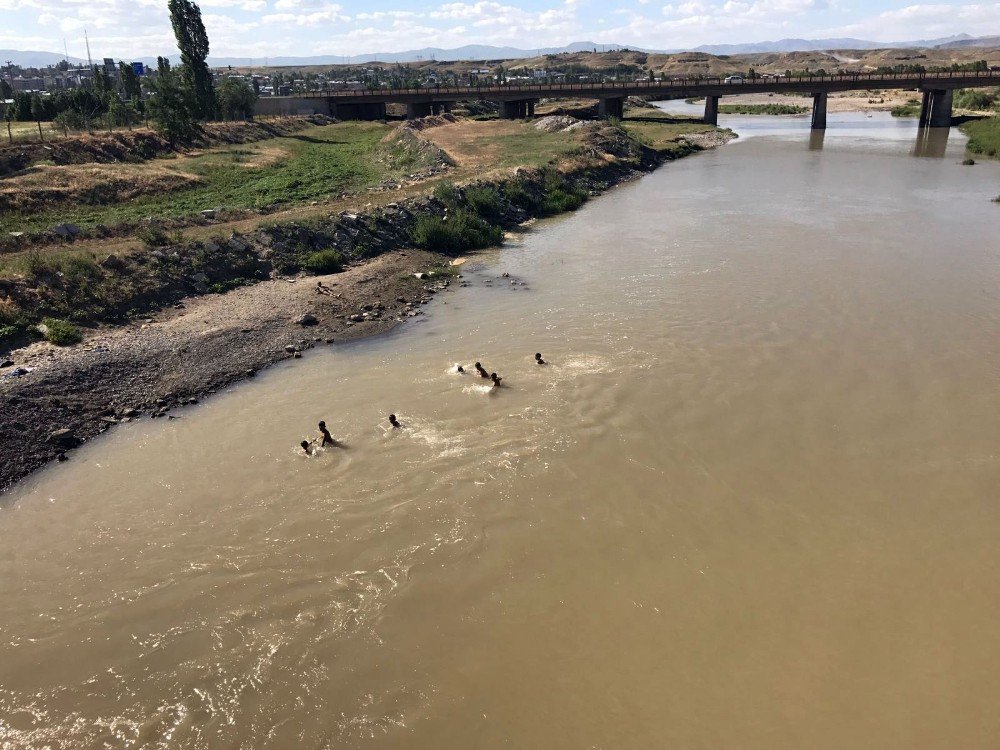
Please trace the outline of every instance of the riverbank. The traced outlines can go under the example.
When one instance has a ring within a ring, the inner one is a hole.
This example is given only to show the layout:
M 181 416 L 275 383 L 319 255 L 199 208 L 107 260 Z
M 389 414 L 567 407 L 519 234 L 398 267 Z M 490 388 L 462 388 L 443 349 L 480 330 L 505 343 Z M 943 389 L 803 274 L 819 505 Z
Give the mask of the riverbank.
M 872 91 L 844 91 L 830 94 L 827 101 L 827 111 L 831 113 L 888 111 L 905 105 L 916 96 L 919 105 L 919 92 L 900 90 L 874 90 Z M 811 108 L 811 97 L 807 95 L 792 95 L 768 93 L 756 93 L 723 97 L 719 112 L 723 112 L 722 106 L 728 106 L 730 113 L 745 114 L 807 114 Z M 780 112 L 768 109 L 768 107 L 779 107 L 785 110 Z M 805 108 L 805 112 L 800 112 L 801 108 Z
M 355 214 L 344 212 L 321 220 L 281 223 L 224 239 L 168 244 L 146 252 L 94 261 L 91 288 L 63 284 L 64 270 L 6 283 L 0 291 L 21 308 L 37 303 L 42 290 L 48 296 L 44 304 L 105 305 L 110 318 L 86 333 L 83 345 L 62 349 L 40 341 L 11 352 L 0 372 L 0 452 L 6 457 L 0 471 L 0 490 L 118 423 L 146 416 L 172 418 L 181 406 L 197 401 L 274 363 L 299 357 L 317 344 L 338 343 L 387 332 L 404 321 L 420 315 L 421 306 L 459 280 L 449 264 L 458 250 L 484 245 L 455 227 L 494 227 L 509 230 L 531 218 L 571 210 L 587 199 L 675 158 L 727 140 L 725 133 L 709 141 L 702 125 L 685 148 L 675 152 L 646 146 L 620 128 L 601 124 L 584 126 L 583 144 L 542 169 L 506 168 L 465 190 L 443 189 L 434 197 L 418 197 Z M 317 254 L 345 265 L 346 271 L 317 275 L 299 274 Z M 126 315 L 125 325 L 111 325 L 116 315 Z M 435 252 L 454 240 L 448 252 Z
M 1000 116 L 993 116 L 967 122 L 960 126 L 962 131 L 969 137 L 967 149 L 970 153 L 995 158 L 1000 157 Z

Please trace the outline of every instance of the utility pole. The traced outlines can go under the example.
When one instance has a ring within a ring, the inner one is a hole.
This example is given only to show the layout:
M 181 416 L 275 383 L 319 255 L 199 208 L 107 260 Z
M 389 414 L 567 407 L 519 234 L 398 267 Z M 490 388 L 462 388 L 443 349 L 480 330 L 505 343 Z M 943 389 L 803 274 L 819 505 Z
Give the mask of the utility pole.
M 89 38 L 86 29 L 84 29 L 86 46 L 88 59 L 88 67 L 93 71 L 93 66 L 89 44 Z

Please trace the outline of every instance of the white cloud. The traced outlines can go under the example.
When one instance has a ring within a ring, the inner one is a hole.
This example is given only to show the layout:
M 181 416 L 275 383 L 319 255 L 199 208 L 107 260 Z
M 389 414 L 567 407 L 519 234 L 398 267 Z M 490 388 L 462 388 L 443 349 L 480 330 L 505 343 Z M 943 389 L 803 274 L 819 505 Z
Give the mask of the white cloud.
M 821 36 L 861 36 L 879 41 L 912 40 L 942 37 L 965 31 L 977 35 L 989 35 L 1000 34 L 1000 4 L 996 3 L 954 5 L 944 4 L 917 4 L 879 13 L 852 24 L 820 30 Z
M 343 23 L 351 20 L 349 16 L 343 14 L 343 7 L 339 5 L 325 2 L 312 2 L 312 0 L 277 0 L 274 7 L 295 9 L 302 11 L 297 13 L 290 12 L 265 15 L 261 20 L 267 24 L 290 25 L 312 27 L 332 23 Z

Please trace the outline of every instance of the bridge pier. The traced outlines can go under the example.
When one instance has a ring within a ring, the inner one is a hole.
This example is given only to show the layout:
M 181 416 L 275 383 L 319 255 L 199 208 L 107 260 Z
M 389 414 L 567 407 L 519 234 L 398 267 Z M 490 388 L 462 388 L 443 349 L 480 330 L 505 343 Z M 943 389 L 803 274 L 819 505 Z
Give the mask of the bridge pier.
M 330 115 L 340 120 L 365 120 L 374 121 L 386 119 L 386 104 L 381 102 L 369 103 L 339 103 L 331 102 L 330 107 Z
M 610 98 L 601 98 L 599 101 L 599 115 L 600 119 L 604 119 L 613 118 L 622 119 L 624 115 L 624 97 L 614 97 Z
M 510 100 L 501 102 L 501 119 L 523 119 L 534 115 L 534 108 L 535 100 Z
M 813 103 L 811 128 L 815 130 L 825 130 L 827 126 L 827 92 L 813 93 Z
M 919 123 L 919 127 L 950 127 L 952 117 L 953 89 L 930 89 L 923 92 L 922 102 Z
M 417 119 L 429 116 L 432 114 L 432 104 L 428 102 L 411 102 L 406 104 L 406 119 Z
M 707 124 L 718 126 L 718 114 L 719 96 L 707 95 L 705 98 L 705 108 L 703 120 Z

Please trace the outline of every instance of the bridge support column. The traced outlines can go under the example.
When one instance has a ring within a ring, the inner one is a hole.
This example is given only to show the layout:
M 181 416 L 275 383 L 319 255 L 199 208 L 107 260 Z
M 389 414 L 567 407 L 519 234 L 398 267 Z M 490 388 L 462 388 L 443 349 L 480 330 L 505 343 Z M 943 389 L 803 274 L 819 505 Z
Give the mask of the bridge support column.
M 330 115 L 341 120 L 386 120 L 386 107 L 385 103 L 331 103 L 330 108 Z
M 406 119 L 416 119 L 429 116 L 432 114 L 433 107 L 431 103 L 407 103 L 406 108 Z
M 718 106 L 720 97 L 709 95 L 705 97 L 705 109 L 703 121 L 707 124 L 718 126 Z
M 950 127 L 952 117 L 953 89 L 944 89 L 942 90 L 929 90 L 924 92 L 919 123 L 920 127 Z
M 528 100 L 511 100 L 501 102 L 501 119 L 523 119 L 527 117 L 529 112 L 529 104 L 533 112 L 533 104 Z
M 827 126 L 827 93 L 813 93 L 813 104 L 811 128 L 815 130 L 825 130 Z
M 535 118 L 535 108 L 537 101 L 535 100 L 527 100 L 527 118 Z
M 603 98 L 599 100 L 599 115 L 600 119 L 604 119 L 613 118 L 622 119 L 624 115 L 624 97 L 615 97 L 611 98 Z
M 920 128 L 924 128 L 928 126 L 929 122 L 932 92 L 928 90 L 924 90 L 922 93 L 922 100 L 918 126 Z

